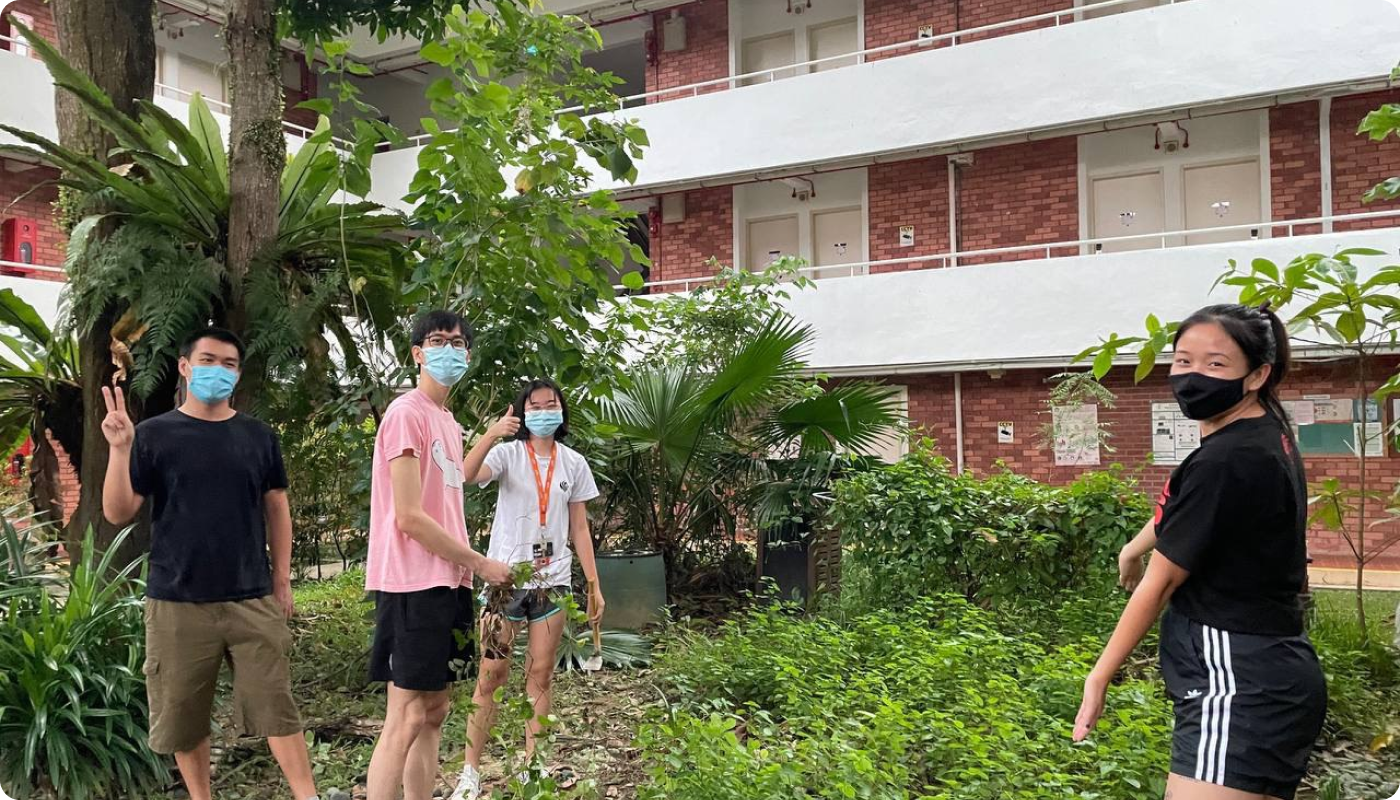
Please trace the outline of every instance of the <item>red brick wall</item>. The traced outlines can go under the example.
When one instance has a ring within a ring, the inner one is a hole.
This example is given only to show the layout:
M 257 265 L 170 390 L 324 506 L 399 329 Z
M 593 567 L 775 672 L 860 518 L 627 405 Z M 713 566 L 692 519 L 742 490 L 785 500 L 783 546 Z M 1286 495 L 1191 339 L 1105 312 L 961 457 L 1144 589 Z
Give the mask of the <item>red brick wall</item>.
M 653 14 L 653 30 L 649 35 L 654 45 L 655 63 L 648 63 L 646 82 L 647 91 L 651 92 L 730 76 L 728 13 L 728 0 L 700 0 L 679 8 L 680 15 L 686 19 L 686 49 L 676 52 L 666 52 L 663 48 L 663 23 L 671 14 L 670 9 Z M 659 95 L 648 100 L 654 102 L 691 96 L 690 90 L 680 93 Z M 700 94 L 727 89 L 727 84 L 721 83 L 702 89 Z
M 932 25 L 935 37 L 958 30 L 954 0 L 865 0 L 865 48 L 870 49 L 916 40 L 920 26 Z M 869 55 L 866 61 L 874 61 L 927 49 L 918 45 Z M 932 47 L 947 47 L 949 42 L 939 42 Z
M 52 204 L 57 198 L 57 188 L 51 184 L 31 192 L 34 187 L 57 178 L 57 171 L 43 167 L 19 169 L 30 165 L 0 158 L 0 220 L 16 217 L 33 219 L 37 222 L 39 234 L 35 257 L 35 264 L 50 266 L 63 266 L 65 236 L 53 220 Z M 34 277 L 62 280 L 62 274 L 35 272 Z
M 958 28 L 964 30 L 1066 9 L 1073 5 L 1062 0 L 963 0 Z M 1015 26 L 970 36 L 968 42 L 1008 35 L 1036 29 L 1055 26 L 1055 21 L 1050 19 L 1044 21 Z
M 52 11 L 48 3 L 43 0 L 16 0 L 9 4 L 0 3 L 0 17 L 7 17 L 11 12 L 28 15 L 33 18 L 33 30 L 50 43 L 57 44 L 57 37 L 56 28 Z M 8 21 L 2 26 L 9 34 Z M 38 54 L 31 53 L 36 59 Z
M 1334 214 L 1340 215 L 1400 209 L 1400 203 L 1393 201 L 1363 203 L 1362 196 L 1376 184 L 1391 177 L 1400 176 L 1400 139 L 1392 136 L 1382 142 L 1373 142 L 1369 135 L 1357 135 L 1358 127 L 1368 113 L 1388 103 L 1400 103 L 1400 90 L 1391 90 L 1333 99 L 1331 113 L 1331 128 Z M 1334 230 L 1343 231 L 1396 226 L 1400 221 L 1395 218 L 1337 223 Z
M 651 281 L 659 281 L 699 277 L 713 274 L 715 270 L 706 263 L 712 257 L 727 265 L 733 265 L 733 187 L 718 187 L 687 192 L 685 198 L 685 219 L 677 223 L 662 223 L 659 232 L 651 239 Z
M 80 494 L 80 486 L 78 474 L 74 469 L 66 451 L 50 433 L 49 441 L 57 456 L 60 467 L 59 483 L 64 526 L 70 520 L 78 505 Z
M 983 372 L 966 372 L 962 378 L 965 464 L 969 470 L 985 475 L 999 468 L 1000 463 L 1023 475 L 1055 484 L 1069 483 L 1085 471 L 1102 468 L 1055 467 L 1053 452 L 1038 443 L 1039 430 L 1050 420 L 1044 404 L 1049 388 L 1045 381 L 1054 371 L 1010 371 L 997 380 Z M 1103 466 L 1118 462 L 1137 472 L 1145 491 L 1153 491 L 1167 479 L 1172 467 L 1146 464 L 1151 450 L 1150 409 L 1152 402 L 1169 402 L 1173 398 L 1162 367 L 1141 385 L 1132 385 L 1131 372 L 1120 367 L 1105 380 L 1118 397 L 1115 409 L 1100 409 L 1100 422 L 1110 425 L 1112 453 L 1101 452 Z M 924 427 L 938 442 L 943 455 L 956 462 L 956 441 L 953 379 L 950 375 L 892 376 L 887 382 L 909 386 L 911 425 Z M 1318 393 L 1340 396 L 1350 393 L 1350 378 L 1343 367 L 1324 364 L 1302 365 L 1289 379 L 1282 397 L 1287 400 Z M 1347 456 L 1307 456 L 1308 479 L 1314 484 L 1332 476 L 1355 486 L 1358 474 L 1357 460 Z M 1349 566 L 1349 550 L 1339 534 L 1316 530 L 1311 537 L 1312 554 L 1319 565 Z M 1372 487 L 1388 492 L 1400 479 L 1400 456 L 1388 445 L 1386 457 L 1367 461 Z M 1004 420 L 1015 423 L 1015 443 L 999 445 L 995 426 Z M 1400 546 L 1395 547 L 1378 567 L 1400 569 Z M 1369 534 L 1375 538 L 1385 535 L 1380 527 Z
M 976 151 L 973 165 L 959 169 L 959 250 L 963 251 L 1075 240 L 1079 238 L 1078 203 L 1078 151 L 1076 137 L 1063 138 L 1018 144 Z M 1044 249 L 969 259 L 962 263 L 983 263 L 1045 258 Z
M 940 156 L 917 160 L 880 164 L 870 167 L 868 173 L 869 220 L 870 239 L 868 252 L 870 260 L 884 260 L 945 253 L 949 251 L 947 158 Z M 944 266 L 939 260 L 871 268 L 873 272 L 888 272 Z M 912 224 L 915 228 L 914 247 L 899 247 L 899 227 Z
M 1269 117 L 1272 218 L 1278 220 L 1313 218 L 1321 215 L 1321 162 L 1319 132 L 1319 107 L 1316 101 L 1285 105 L 1270 110 Z M 1304 226 L 1296 229 L 1299 234 L 1320 233 L 1321 226 Z M 1275 227 L 1274 236 L 1286 235 L 1287 228 Z

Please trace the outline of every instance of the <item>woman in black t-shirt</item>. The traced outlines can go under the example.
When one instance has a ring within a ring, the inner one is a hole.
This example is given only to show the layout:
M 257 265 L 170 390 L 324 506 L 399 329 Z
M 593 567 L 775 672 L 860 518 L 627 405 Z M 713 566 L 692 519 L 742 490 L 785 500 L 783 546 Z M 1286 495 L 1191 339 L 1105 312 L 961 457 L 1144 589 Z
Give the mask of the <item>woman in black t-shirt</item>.
M 1201 422 L 1202 444 L 1173 473 L 1158 502 L 1155 517 L 1125 549 L 1120 559 L 1123 583 L 1134 592 L 1102 656 L 1088 678 L 1073 735 L 1083 741 L 1102 714 L 1107 684 L 1170 602 L 1161 622 L 1160 659 L 1164 680 L 1174 702 L 1176 719 L 1167 794 L 1173 800 L 1293 799 L 1326 714 L 1326 685 L 1314 651 L 1304 632 L 1300 596 L 1306 576 L 1306 482 L 1287 417 L 1276 393 L 1289 368 L 1288 337 L 1282 321 L 1266 308 L 1220 305 L 1202 309 L 1183 322 L 1175 338 L 1170 384 L 1184 414 Z M 1142 557 L 1155 547 L 1156 553 L 1143 572 Z

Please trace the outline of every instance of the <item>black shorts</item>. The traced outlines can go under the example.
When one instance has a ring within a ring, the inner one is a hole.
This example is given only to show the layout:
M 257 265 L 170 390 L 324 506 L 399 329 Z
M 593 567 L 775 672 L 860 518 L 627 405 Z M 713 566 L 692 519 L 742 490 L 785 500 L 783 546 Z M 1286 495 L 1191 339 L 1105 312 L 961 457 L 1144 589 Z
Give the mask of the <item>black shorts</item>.
M 442 691 L 454 682 L 473 678 L 476 630 L 473 597 L 470 587 L 453 588 L 438 587 L 410 593 L 376 592 L 376 625 L 369 663 L 369 680 L 380 682 L 390 682 L 402 689 L 418 691 Z
M 1162 673 L 1175 707 L 1171 770 L 1176 775 L 1243 791 L 1291 800 L 1305 774 L 1311 753 L 1323 726 L 1327 700 L 1325 680 L 1314 649 L 1306 636 L 1279 637 L 1232 633 L 1198 623 L 1169 609 L 1161 623 L 1160 656 Z

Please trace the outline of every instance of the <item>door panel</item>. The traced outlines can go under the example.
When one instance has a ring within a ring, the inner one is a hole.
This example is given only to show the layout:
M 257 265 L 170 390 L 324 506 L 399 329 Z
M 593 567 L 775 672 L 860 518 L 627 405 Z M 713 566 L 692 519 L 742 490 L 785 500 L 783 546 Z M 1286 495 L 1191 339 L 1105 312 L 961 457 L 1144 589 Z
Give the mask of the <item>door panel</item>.
M 761 271 L 782 256 L 799 256 L 798 217 L 793 215 L 769 219 L 750 221 L 747 226 L 748 258 L 745 268 L 751 271 Z
M 813 253 L 813 267 L 825 267 L 866 261 L 861 208 L 814 212 L 812 217 Z M 826 270 L 817 270 L 812 277 L 819 278 L 845 276 L 851 274 L 849 269 L 837 268 Z
M 808 33 L 809 39 L 809 60 L 815 60 L 829 58 L 855 52 L 859 49 L 857 41 L 857 24 L 855 19 L 851 18 L 811 28 Z M 845 67 L 857 63 L 857 57 L 853 56 L 811 66 L 811 71 L 817 72 Z
M 745 74 L 795 64 L 795 39 L 792 30 L 779 34 L 744 41 L 742 47 L 741 73 Z M 791 77 L 796 73 L 790 69 L 751 78 L 743 81 L 743 85 L 753 85 Z
M 1185 227 L 1190 230 L 1239 225 L 1262 222 L 1261 191 L 1259 165 L 1257 159 L 1245 162 L 1186 168 L 1183 172 L 1183 194 Z M 1210 234 L 1197 234 L 1187 237 L 1187 244 L 1194 244 L 1246 240 L 1252 238 L 1252 232 L 1248 229 Z
M 1092 204 L 1093 238 L 1117 237 L 1160 232 L 1164 230 L 1165 212 L 1165 200 L 1162 172 L 1157 171 L 1127 176 L 1093 179 L 1091 198 Z M 1136 241 L 1102 243 L 1098 252 L 1119 252 L 1159 248 L 1161 242 L 1155 238 Z

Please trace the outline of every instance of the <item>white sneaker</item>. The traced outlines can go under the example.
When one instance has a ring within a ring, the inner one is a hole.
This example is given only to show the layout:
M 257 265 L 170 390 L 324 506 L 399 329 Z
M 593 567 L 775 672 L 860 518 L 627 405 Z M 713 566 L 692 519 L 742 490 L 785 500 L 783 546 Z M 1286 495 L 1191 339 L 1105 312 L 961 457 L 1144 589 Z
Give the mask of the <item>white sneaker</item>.
M 459 777 L 458 787 L 450 797 L 450 800 L 478 800 L 481 796 L 480 775 L 478 771 L 469 764 L 465 764 Z

